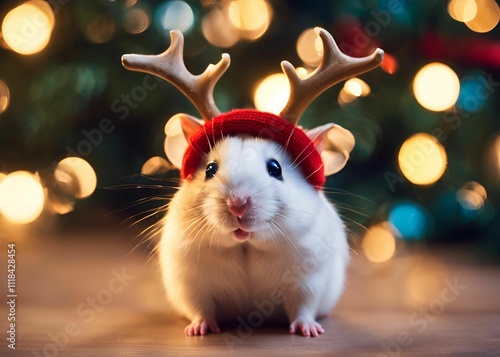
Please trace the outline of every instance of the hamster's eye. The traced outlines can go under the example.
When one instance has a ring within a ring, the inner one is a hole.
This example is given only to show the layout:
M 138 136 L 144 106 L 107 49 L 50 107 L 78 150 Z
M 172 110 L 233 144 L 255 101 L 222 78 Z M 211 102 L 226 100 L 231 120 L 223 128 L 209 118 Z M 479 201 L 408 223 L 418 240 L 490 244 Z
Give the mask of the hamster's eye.
M 213 178 L 218 170 L 218 167 L 217 162 L 213 161 L 212 161 L 208 163 L 206 169 L 206 179 L 210 179 Z
M 283 180 L 282 171 L 281 167 L 278 161 L 274 159 L 271 159 L 267 161 L 267 169 L 270 176 L 276 179 L 281 181 Z

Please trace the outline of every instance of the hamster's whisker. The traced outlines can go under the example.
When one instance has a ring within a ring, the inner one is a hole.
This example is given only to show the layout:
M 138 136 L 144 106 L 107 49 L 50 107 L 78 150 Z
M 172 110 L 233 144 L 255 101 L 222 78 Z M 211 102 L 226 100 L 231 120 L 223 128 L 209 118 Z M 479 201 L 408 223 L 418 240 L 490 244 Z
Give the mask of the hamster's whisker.
M 116 214 L 140 205 L 146 203 L 156 201 L 170 201 L 171 197 L 153 196 L 147 196 L 149 197 L 145 197 L 138 199 L 131 203 L 126 204 L 119 208 L 111 212 L 109 215 Z
M 292 130 L 288 138 L 286 143 L 283 148 L 283 152 L 287 152 L 288 146 L 292 136 L 293 136 L 293 135 L 295 131 L 295 126 L 293 126 Z
M 163 229 L 163 223 L 162 221 L 158 221 L 142 231 L 135 237 L 140 241 L 124 256 L 127 257 L 139 247 L 147 243 L 148 243 L 148 248 L 152 241 L 156 233 L 157 233 Z M 144 237 L 144 233 L 148 230 L 153 230 L 153 235 L 151 231 L 146 235 Z M 157 246 L 156 243 L 153 247 L 152 251 L 154 252 Z
M 191 231 L 188 232 L 188 235 L 191 235 L 196 229 L 196 232 L 194 236 L 192 237 L 190 245 L 192 244 L 192 243 L 200 233 L 205 224 L 208 219 L 207 215 L 202 217 L 199 217 L 195 220 L 196 224 L 193 228 L 193 226 L 191 227 Z
M 378 205 L 377 204 L 375 201 L 371 200 L 366 197 L 350 192 L 349 191 L 338 188 L 332 188 L 328 187 L 330 188 L 324 188 L 324 192 L 328 194 L 334 194 L 339 195 L 344 194 L 346 195 L 355 197 L 368 202 L 374 205 Z
M 298 224 L 298 225 L 304 234 L 305 233 L 309 232 L 309 227 L 305 226 L 301 224 Z M 277 216 L 278 216 L 285 219 L 285 221 L 288 217 L 285 215 L 281 213 L 277 212 L 276 215 Z M 313 216 L 312 214 L 309 215 Z M 304 211 L 303 213 L 305 213 Z
M 298 167 L 301 163 L 309 157 L 314 151 L 312 150 L 298 162 L 294 165 L 295 161 L 301 157 L 304 152 L 305 148 L 294 161 L 291 165 L 294 169 Z M 306 147 L 309 146 L 308 144 Z
M 356 214 L 367 218 L 371 216 L 370 214 L 363 213 L 360 211 L 353 209 L 347 207 L 343 205 L 339 205 L 338 203 L 334 205 L 338 208 L 339 211 L 346 211 L 351 212 Z
M 306 177 L 305 178 L 306 180 L 310 178 L 311 176 L 315 174 L 324 167 L 323 163 L 321 163 L 321 164 L 317 169 L 312 172 Z
M 191 217 L 192 218 L 187 218 L 181 222 L 180 223 L 181 227 L 182 226 L 190 222 L 190 224 L 176 237 L 174 238 L 177 240 L 182 239 L 190 230 L 193 226 L 198 224 L 202 218 L 200 217 L 198 217 L 194 219 Z
M 300 251 L 292 240 L 288 236 L 284 231 L 283 228 L 276 220 L 272 219 L 270 221 L 273 225 L 281 234 L 283 236 L 288 240 L 297 251 L 297 252 L 301 252 Z
M 363 229 L 364 231 L 368 231 L 368 228 L 362 224 L 350 218 L 340 214 L 339 215 L 344 221 L 348 221 L 345 223 L 350 224 L 352 224 Z
M 160 208 L 156 208 L 148 210 L 144 212 L 142 212 L 127 219 L 133 218 L 137 218 L 136 217 L 145 213 L 147 213 L 146 215 L 139 219 L 129 225 L 129 229 L 130 228 L 147 219 L 155 216 L 162 211 L 161 206 Z
M 210 238 L 209 247 L 209 251 L 212 251 L 210 250 L 213 240 L 219 231 L 219 230 L 215 224 L 210 224 L 210 230 L 206 233 L 209 233 L 211 229 L 211 231 L 213 231 L 212 237 Z
M 305 145 L 304 147 L 300 153 L 297 156 L 294 160 L 290 165 L 290 166 L 295 168 L 296 167 L 300 164 L 300 162 L 296 165 L 294 167 L 295 162 L 300 158 L 305 151 L 313 142 L 312 141 Z M 306 157 L 310 155 L 313 151 L 311 150 L 309 154 Z M 302 162 L 305 158 L 301 161 Z
M 212 146 L 210 141 L 210 137 L 209 139 L 208 134 L 205 126 L 204 124 L 203 128 L 206 139 L 210 149 L 210 153 L 212 150 Z M 212 120 L 212 124 L 213 126 L 213 122 Z M 215 139 L 214 142 L 215 144 Z M 202 156 L 204 156 L 203 154 Z

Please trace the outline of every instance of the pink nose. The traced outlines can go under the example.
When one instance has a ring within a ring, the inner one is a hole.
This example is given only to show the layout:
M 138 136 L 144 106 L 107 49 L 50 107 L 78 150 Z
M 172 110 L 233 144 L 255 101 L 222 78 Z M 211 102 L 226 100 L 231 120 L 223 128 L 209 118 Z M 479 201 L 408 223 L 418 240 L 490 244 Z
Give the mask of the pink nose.
M 230 213 L 234 216 L 241 219 L 249 207 L 250 205 L 250 198 L 230 197 L 227 201 L 228 209 Z

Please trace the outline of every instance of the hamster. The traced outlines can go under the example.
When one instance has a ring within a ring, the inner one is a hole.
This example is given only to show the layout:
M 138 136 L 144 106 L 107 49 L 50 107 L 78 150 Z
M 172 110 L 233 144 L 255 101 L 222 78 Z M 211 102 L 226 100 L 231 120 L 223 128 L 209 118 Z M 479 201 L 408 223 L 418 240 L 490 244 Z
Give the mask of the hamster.
M 170 203 L 158 249 L 163 281 L 168 299 L 175 310 L 190 320 L 184 332 L 189 336 L 220 332 L 220 325 L 233 321 L 240 322 L 257 316 L 259 321 L 252 323 L 253 328 L 262 323 L 287 319 L 290 333 L 299 333 L 305 336 L 317 336 L 325 332 L 317 318 L 328 315 L 342 293 L 349 254 L 345 228 L 337 212 L 321 191 L 326 176 L 336 173 L 344 167 L 355 144 L 354 136 L 349 131 L 331 123 L 305 131 L 298 125 L 301 115 L 315 98 L 333 85 L 377 67 L 382 61 L 384 52 L 379 48 L 367 57 L 351 57 L 341 52 L 330 33 L 317 26 L 316 31 L 323 44 L 323 55 L 320 65 L 305 77 L 300 76 L 290 62 L 282 61 L 281 67 L 290 84 L 289 99 L 279 115 L 242 109 L 222 114 L 215 104 L 213 96 L 214 86 L 230 65 L 230 54 L 223 54 L 217 65 L 210 64 L 202 74 L 194 75 L 186 69 L 183 59 L 184 38 L 180 30 L 171 31 L 171 44 L 167 50 L 157 55 L 128 54 L 121 58 L 126 69 L 156 75 L 172 83 L 194 104 L 204 121 L 179 112 L 166 125 L 165 153 L 173 165 L 181 170 L 182 184 Z
M 184 180 L 170 203 L 164 222 L 164 229 L 157 248 L 164 286 L 168 300 L 173 308 L 190 321 L 184 332 L 189 336 L 220 332 L 221 323 L 247 320 L 256 311 L 266 318 L 264 322 L 288 320 L 290 333 L 316 337 L 325 331 L 317 319 L 329 314 L 342 293 L 349 253 L 345 227 L 336 210 L 321 191 L 308 184 L 298 168 L 281 146 L 272 141 L 243 135 L 226 137 L 216 143 L 202 159 L 202 163 L 190 180 Z M 264 304 L 266 314 L 261 313 Z

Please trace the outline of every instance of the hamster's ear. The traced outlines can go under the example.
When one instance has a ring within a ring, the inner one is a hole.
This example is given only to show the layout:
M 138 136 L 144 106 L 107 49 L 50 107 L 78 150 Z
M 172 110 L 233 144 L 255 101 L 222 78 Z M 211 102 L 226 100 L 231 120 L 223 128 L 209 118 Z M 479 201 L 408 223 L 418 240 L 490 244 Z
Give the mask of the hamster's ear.
M 345 166 L 349 158 L 350 153 L 354 147 L 355 143 L 355 139 L 350 131 L 338 125 L 337 125 L 331 123 L 306 131 L 306 133 L 315 146 L 322 158 L 324 166 L 325 176 L 328 176 L 338 172 Z
M 179 113 L 169 119 L 165 127 L 165 132 L 166 136 L 164 146 L 165 153 L 170 162 L 178 169 L 181 169 L 183 156 L 188 146 L 189 138 L 203 125 L 203 121 L 184 113 Z

